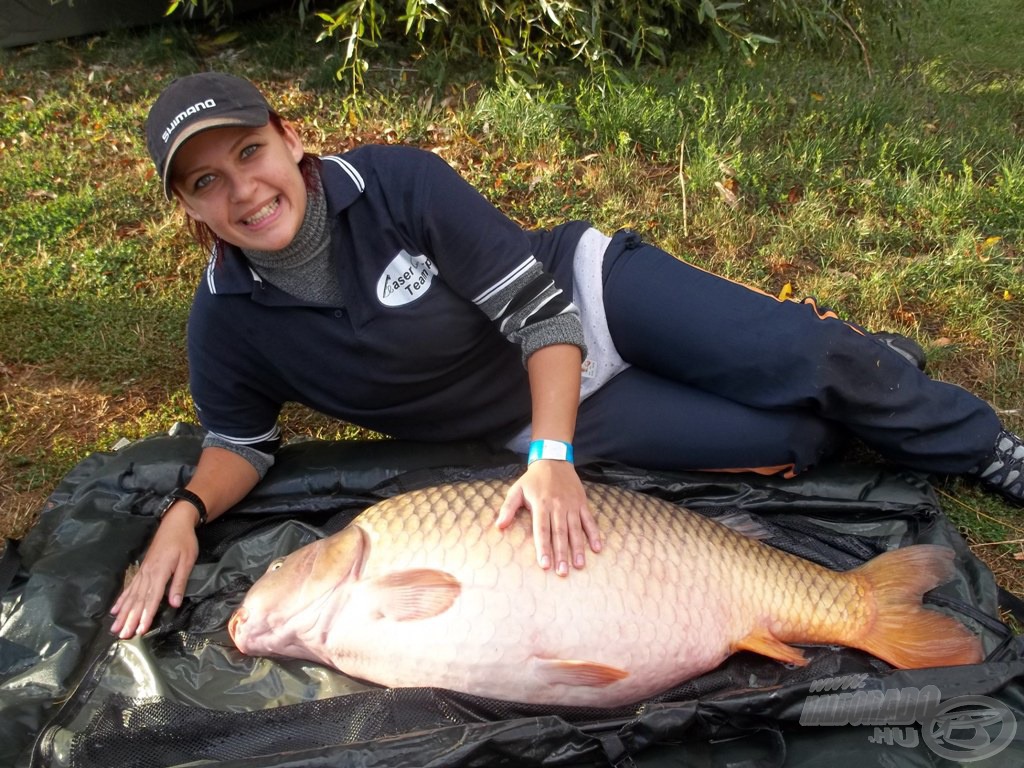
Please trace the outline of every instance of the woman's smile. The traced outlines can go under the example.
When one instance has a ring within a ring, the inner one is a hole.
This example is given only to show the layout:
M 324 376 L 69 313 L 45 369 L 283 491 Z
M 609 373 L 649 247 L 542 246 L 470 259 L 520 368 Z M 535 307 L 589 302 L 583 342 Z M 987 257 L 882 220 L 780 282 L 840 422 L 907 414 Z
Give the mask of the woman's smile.
M 243 219 L 243 223 L 250 227 L 255 228 L 264 222 L 273 215 L 280 209 L 280 198 L 276 197 L 250 217 Z

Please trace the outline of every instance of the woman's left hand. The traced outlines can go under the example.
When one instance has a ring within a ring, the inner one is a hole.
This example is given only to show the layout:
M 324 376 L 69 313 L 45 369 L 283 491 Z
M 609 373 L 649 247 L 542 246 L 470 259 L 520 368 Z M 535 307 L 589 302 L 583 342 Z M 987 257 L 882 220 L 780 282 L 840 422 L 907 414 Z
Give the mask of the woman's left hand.
M 584 487 L 572 463 L 554 460 L 538 460 L 529 465 L 525 473 L 512 485 L 499 512 L 496 524 L 501 530 L 507 528 L 521 508 L 532 514 L 533 533 L 538 563 L 545 569 L 553 568 L 558 575 L 568 576 L 570 562 L 576 568 L 584 568 L 587 545 L 594 553 L 601 552 L 602 542 L 600 530 L 589 507 Z

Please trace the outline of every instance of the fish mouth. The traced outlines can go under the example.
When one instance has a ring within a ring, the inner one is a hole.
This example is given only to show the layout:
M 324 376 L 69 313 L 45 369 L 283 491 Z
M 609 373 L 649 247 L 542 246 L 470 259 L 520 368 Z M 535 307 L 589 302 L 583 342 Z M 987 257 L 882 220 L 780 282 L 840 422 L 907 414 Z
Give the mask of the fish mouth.
M 236 609 L 232 614 L 228 622 L 228 633 L 232 641 L 239 650 L 245 653 L 245 650 L 240 642 L 241 637 L 244 632 L 244 626 L 248 616 L 247 612 L 243 606 Z

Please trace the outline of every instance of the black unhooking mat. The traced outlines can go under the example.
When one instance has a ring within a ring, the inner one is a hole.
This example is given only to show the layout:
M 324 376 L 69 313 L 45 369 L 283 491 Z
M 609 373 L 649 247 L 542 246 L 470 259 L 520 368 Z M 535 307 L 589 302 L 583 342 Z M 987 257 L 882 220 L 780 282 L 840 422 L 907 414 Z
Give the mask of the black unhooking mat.
M 848 569 L 885 550 L 915 542 L 943 543 L 957 551 L 957 579 L 927 595 L 934 608 L 956 615 L 982 636 L 987 658 L 981 665 L 899 672 L 862 652 L 832 647 L 810 647 L 810 665 L 798 669 L 748 653 L 738 653 L 717 669 L 640 705 L 612 710 L 523 706 L 430 689 L 383 689 L 303 661 L 246 658 L 234 649 L 224 628 L 230 613 L 270 561 L 322 535 L 334 532 L 370 503 L 415 487 L 479 477 L 511 477 L 523 470 L 513 455 L 493 453 L 477 445 L 429 446 L 389 442 L 347 443 L 302 442 L 286 446 L 268 477 L 233 513 L 200 530 L 201 553 L 181 611 L 165 610 L 145 638 L 115 642 L 107 615 L 127 566 L 142 552 L 156 524 L 152 515 L 163 495 L 191 475 L 202 435 L 188 427 L 84 459 L 55 489 L 36 526 L 22 542 L 9 542 L 0 569 L 0 766 L 131 768 L 212 765 L 251 768 L 326 766 L 855 766 L 1022 766 L 1024 758 L 1024 646 L 998 619 L 1001 594 L 990 573 L 972 554 L 944 516 L 930 487 L 917 475 L 873 468 L 825 468 L 793 482 L 734 475 L 643 472 L 601 462 L 579 466 L 584 478 L 648 492 L 712 516 L 746 514 L 760 522 L 766 542 L 831 567 Z

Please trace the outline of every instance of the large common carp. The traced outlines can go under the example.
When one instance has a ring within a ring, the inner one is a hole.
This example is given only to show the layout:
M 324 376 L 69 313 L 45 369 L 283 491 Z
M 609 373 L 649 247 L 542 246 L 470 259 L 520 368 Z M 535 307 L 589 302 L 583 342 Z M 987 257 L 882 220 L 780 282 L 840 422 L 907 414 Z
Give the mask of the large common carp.
M 738 650 L 751 650 L 794 665 L 807 663 L 793 643 L 839 644 L 863 649 L 899 668 L 975 663 L 981 660 L 981 642 L 957 620 L 921 606 L 921 594 L 953 577 L 953 551 L 935 545 L 915 545 L 888 552 L 849 572 L 836 572 L 782 552 L 663 500 L 605 485 L 587 484 L 588 500 L 604 532 L 603 552 L 590 555 L 586 567 L 563 578 L 536 565 L 529 515 L 522 514 L 503 532 L 493 525 L 509 484 L 497 481 L 477 481 L 429 488 L 397 496 L 367 509 L 341 532 L 310 544 L 271 564 L 230 620 L 229 631 L 238 648 L 246 654 L 298 657 L 324 663 L 349 675 L 391 687 L 433 686 L 524 703 L 612 706 L 639 701 L 710 669 Z

